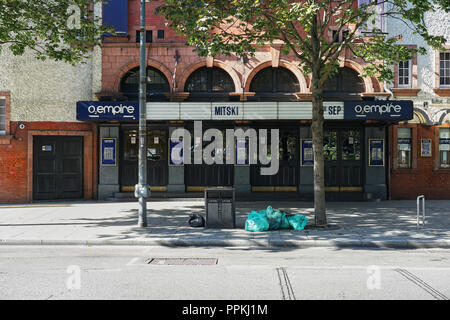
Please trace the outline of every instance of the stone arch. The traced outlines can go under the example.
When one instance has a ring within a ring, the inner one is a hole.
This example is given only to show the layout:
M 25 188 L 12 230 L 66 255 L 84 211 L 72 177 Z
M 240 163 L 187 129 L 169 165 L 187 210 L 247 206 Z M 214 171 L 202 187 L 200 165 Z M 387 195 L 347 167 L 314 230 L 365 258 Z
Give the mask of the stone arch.
M 140 66 L 140 62 L 138 61 L 134 61 L 130 63 L 129 63 L 122 68 L 120 70 L 115 78 L 114 85 L 114 90 L 118 92 L 120 91 L 120 83 L 125 74 L 132 69 Z M 159 62 L 155 60 L 151 59 L 147 59 L 147 66 L 153 67 L 153 68 L 157 69 L 163 73 L 167 79 L 169 83 L 169 86 L 171 91 L 173 90 L 172 85 L 172 72 L 165 66 Z
M 441 117 L 440 115 L 438 122 L 439 120 L 439 124 L 443 124 L 450 123 L 450 109 L 447 109 L 443 111 Z
M 234 84 L 236 92 L 242 92 L 241 81 L 235 70 L 224 62 L 214 59 L 213 67 L 217 67 L 223 70 L 228 73 L 232 80 Z M 178 82 L 177 86 L 178 90 L 184 90 L 186 82 L 191 74 L 198 69 L 207 66 L 206 62 L 207 61 L 203 60 L 191 65 L 183 71 L 180 82 Z
M 306 80 L 303 74 L 299 68 L 288 62 L 284 60 L 280 60 L 279 63 L 279 67 L 282 67 L 292 72 L 297 79 L 298 80 L 301 92 L 304 93 L 308 92 Z M 271 60 L 264 62 L 255 67 L 247 78 L 244 90 L 246 92 L 248 92 L 250 87 L 251 82 L 258 72 L 265 68 L 272 67 L 272 60 Z
M 426 125 L 432 125 L 432 122 L 427 113 L 423 110 L 419 108 L 415 107 L 414 106 L 413 113 L 413 119 L 410 120 L 409 123 L 416 123 Z

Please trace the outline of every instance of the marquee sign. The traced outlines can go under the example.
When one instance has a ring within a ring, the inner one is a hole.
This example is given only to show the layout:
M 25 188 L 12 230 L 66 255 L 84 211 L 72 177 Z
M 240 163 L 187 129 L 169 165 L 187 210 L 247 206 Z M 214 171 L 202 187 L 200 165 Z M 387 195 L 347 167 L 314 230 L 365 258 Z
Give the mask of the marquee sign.
M 344 101 L 344 119 L 347 120 L 409 120 L 413 119 L 413 101 L 387 101 L 384 100 L 380 101 Z
M 139 106 L 138 102 L 111 102 L 89 101 L 81 101 L 77 103 L 77 120 L 139 120 Z

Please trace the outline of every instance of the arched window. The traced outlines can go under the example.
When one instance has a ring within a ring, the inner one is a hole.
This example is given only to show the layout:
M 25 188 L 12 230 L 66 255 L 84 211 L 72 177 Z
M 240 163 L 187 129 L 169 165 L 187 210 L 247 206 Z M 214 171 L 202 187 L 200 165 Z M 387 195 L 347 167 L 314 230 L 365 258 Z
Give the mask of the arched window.
M 193 72 L 189 77 L 186 82 L 184 91 L 189 92 L 231 92 L 235 91 L 235 87 L 232 79 L 229 74 L 225 71 L 217 67 L 209 68 L 205 67 L 201 67 Z
M 170 92 L 170 88 L 169 83 L 165 75 L 160 71 L 155 68 L 148 66 L 147 69 L 147 94 L 156 93 L 165 93 Z M 121 81 L 120 86 L 120 91 L 129 97 L 137 97 L 139 90 L 139 67 L 132 69 L 125 74 Z
M 339 72 L 327 80 L 324 85 L 324 92 L 337 93 L 360 93 L 364 92 L 364 84 L 362 78 L 359 77 L 358 73 L 351 69 L 346 67 L 339 69 Z
M 292 72 L 287 69 L 283 68 L 276 68 L 268 67 L 258 72 L 254 77 L 250 85 L 250 91 L 255 92 L 269 92 L 292 93 L 299 92 L 300 88 L 299 83 L 296 77 Z

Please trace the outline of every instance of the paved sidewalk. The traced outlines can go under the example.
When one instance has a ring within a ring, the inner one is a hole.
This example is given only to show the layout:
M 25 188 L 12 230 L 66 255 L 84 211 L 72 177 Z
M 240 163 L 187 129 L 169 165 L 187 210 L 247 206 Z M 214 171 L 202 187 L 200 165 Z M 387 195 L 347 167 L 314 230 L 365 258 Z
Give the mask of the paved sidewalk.
M 314 246 L 339 247 L 440 248 L 450 248 L 450 201 L 426 201 L 427 220 L 425 228 L 416 229 L 416 201 L 402 201 L 327 203 L 329 223 L 340 227 L 333 230 L 306 230 L 298 231 L 284 230 L 255 233 L 245 231 L 244 226 L 247 214 L 254 209 L 258 210 L 265 209 L 267 205 L 293 213 L 305 214 L 310 220 L 308 224 L 313 221 L 313 204 L 306 202 L 263 202 L 237 202 L 237 229 L 217 229 L 191 228 L 188 224 L 189 215 L 195 212 L 204 213 L 204 203 L 199 201 L 165 201 L 148 203 L 148 229 L 137 228 L 137 203 L 76 202 L 48 203 L 16 205 L 0 205 L 0 244 L 79 245 L 151 245 L 174 246 L 253 246 L 276 247 L 309 247 Z

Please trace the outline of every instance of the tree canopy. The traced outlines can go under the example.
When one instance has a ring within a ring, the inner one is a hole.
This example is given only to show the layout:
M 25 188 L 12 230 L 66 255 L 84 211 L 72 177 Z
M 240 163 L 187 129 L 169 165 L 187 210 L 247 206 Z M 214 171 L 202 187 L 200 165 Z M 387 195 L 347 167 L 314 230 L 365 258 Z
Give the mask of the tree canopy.
M 365 70 L 366 75 L 378 75 L 379 80 L 390 80 L 393 75 L 389 66 L 395 62 L 409 59 L 414 52 L 424 52 L 425 48 L 409 48 L 398 44 L 400 38 L 390 36 L 384 31 L 383 24 L 386 19 L 401 20 L 408 29 L 424 38 L 429 45 L 438 47 L 445 42 L 444 37 L 431 34 L 427 28 L 425 14 L 440 8 L 447 12 L 450 8 L 450 0 L 435 0 L 431 1 L 419 0 L 367 0 L 363 1 L 345 0 L 338 1 L 328 0 L 305 0 L 301 1 L 281 0 L 167 0 L 165 5 L 160 8 L 160 12 L 166 16 L 171 26 L 186 36 L 187 43 L 196 47 L 200 56 L 214 56 L 218 53 L 244 55 L 254 52 L 256 46 L 282 40 L 284 52 L 293 52 L 301 63 L 303 70 L 309 72 L 318 67 L 321 71 L 321 84 L 337 69 L 338 57 L 343 50 L 351 50 L 354 56 L 363 58 L 368 64 Z M 345 35 L 339 42 L 339 34 Z
M 82 61 L 95 45 L 101 44 L 101 34 L 112 33 L 112 29 L 102 26 L 100 17 L 94 16 L 94 6 L 98 3 L 102 3 L 102 0 L 0 0 L 0 50 L 10 50 L 16 55 L 22 55 L 27 49 L 33 51 L 37 59 L 44 60 L 48 58 L 55 60 L 62 60 L 73 64 Z

